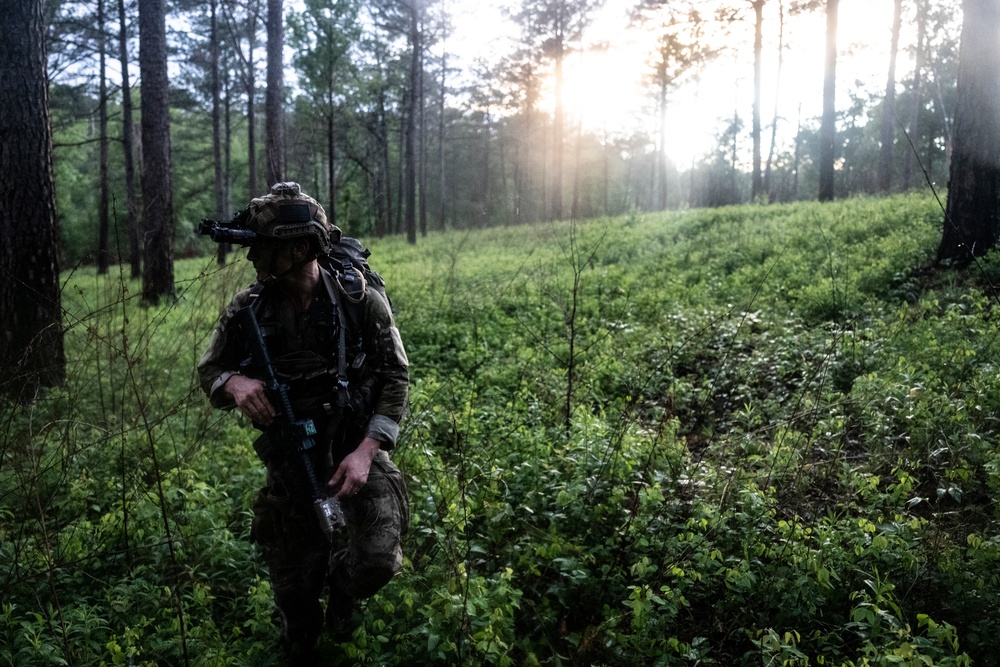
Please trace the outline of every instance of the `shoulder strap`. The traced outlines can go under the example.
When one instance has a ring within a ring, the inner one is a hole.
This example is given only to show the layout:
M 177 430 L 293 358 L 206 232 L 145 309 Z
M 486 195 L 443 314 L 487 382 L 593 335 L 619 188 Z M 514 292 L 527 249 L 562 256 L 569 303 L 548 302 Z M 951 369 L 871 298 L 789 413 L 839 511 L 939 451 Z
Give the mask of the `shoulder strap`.
M 338 275 L 321 272 L 321 281 L 328 296 L 336 310 L 338 321 L 338 346 L 337 385 L 337 401 L 341 408 L 348 405 L 350 400 L 348 389 L 348 383 L 346 353 L 346 329 L 347 323 L 341 299 L 331 283 L 338 279 Z

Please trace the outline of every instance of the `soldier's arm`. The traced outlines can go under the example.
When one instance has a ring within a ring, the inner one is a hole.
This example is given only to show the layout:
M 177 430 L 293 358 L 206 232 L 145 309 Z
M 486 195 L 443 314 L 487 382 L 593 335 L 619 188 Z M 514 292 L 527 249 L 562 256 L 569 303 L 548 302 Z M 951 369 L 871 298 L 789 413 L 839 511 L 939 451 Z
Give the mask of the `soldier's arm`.
M 213 332 L 208 346 L 199 361 L 197 369 L 201 388 L 208 395 L 213 406 L 224 409 L 230 409 L 236 406 L 233 398 L 224 388 L 233 375 L 239 375 L 239 365 L 245 355 L 242 341 L 234 340 L 230 333 L 229 324 L 236 313 L 248 304 L 251 298 L 251 291 L 247 289 L 238 293 L 223 312 L 217 326 Z
M 375 390 L 373 397 L 375 402 L 373 414 L 367 425 L 366 436 L 380 442 L 383 449 L 391 449 L 395 446 L 399 433 L 399 425 L 406 411 L 408 402 L 409 364 L 405 349 L 388 304 L 382 296 L 373 290 L 368 290 L 365 300 L 366 326 L 365 338 L 369 341 L 367 347 L 372 371 L 376 378 Z

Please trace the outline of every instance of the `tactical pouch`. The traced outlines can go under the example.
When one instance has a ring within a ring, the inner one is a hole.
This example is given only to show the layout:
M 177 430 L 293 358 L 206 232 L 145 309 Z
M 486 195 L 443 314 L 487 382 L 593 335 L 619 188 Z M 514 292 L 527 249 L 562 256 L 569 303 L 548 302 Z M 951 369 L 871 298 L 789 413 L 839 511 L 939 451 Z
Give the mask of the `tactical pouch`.
M 270 465 L 275 453 L 274 445 L 266 432 L 263 432 L 254 440 L 253 445 L 254 450 L 260 460 L 266 465 Z

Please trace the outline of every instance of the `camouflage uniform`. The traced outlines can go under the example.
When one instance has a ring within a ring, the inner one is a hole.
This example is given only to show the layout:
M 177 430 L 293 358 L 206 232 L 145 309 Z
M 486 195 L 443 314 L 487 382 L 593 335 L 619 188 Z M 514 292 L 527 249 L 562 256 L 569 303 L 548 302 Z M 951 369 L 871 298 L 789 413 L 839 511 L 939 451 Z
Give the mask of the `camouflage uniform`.
M 321 485 L 330 477 L 341 460 L 367 435 L 381 442 L 381 449 L 372 462 L 367 481 L 356 495 L 341 499 L 347 525 L 331 545 L 316 521 L 307 485 L 302 481 L 301 464 L 294 456 L 272 455 L 267 460 L 267 482 L 254 503 L 251 535 L 268 565 L 282 624 L 282 638 L 286 645 L 312 647 L 323 627 L 323 612 L 320 598 L 325 584 L 329 586 L 328 617 L 349 613 L 354 600 L 372 596 L 398 572 L 402 563 L 401 541 L 410 520 L 405 484 L 398 468 L 389 459 L 407 403 L 408 361 L 386 299 L 359 279 L 353 283 L 361 288 L 345 294 L 337 275 L 321 268 L 321 283 L 307 312 L 298 314 L 278 289 L 249 289 L 239 292 L 227 307 L 198 366 L 201 385 L 215 407 L 230 409 L 234 402 L 222 388 L 248 355 L 245 339 L 233 324 L 237 311 L 253 304 L 278 377 L 287 384 L 296 419 L 312 418 L 318 430 L 317 445 L 308 452 Z M 345 342 L 353 409 L 336 407 L 333 382 L 338 367 L 340 340 Z M 255 445 L 259 453 L 267 449 L 264 434 Z M 340 319 L 347 319 L 344 338 L 339 337 Z

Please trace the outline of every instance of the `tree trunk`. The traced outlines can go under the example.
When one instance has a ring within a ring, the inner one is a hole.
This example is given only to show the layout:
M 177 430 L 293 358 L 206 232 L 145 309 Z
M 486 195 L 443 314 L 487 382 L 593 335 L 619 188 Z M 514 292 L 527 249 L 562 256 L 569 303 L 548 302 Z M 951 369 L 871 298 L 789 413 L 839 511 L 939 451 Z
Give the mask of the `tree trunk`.
M 1000 212 L 1000 165 L 997 158 L 1000 153 L 1000 41 L 997 36 L 1000 25 L 1000 7 L 995 0 L 963 0 L 964 15 L 960 49 L 953 150 L 949 176 L 949 187 L 942 239 L 937 254 L 938 261 L 950 260 L 963 264 L 991 249 L 997 241 Z
M 99 68 L 99 96 L 98 105 L 99 127 L 99 182 L 97 273 L 103 275 L 108 272 L 109 260 L 109 221 L 108 216 L 109 200 L 108 163 L 108 130 L 106 57 L 105 22 L 105 9 L 104 0 L 97 0 L 97 25 Z
M 826 11 L 826 49 L 824 75 L 822 120 L 820 132 L 819 201 L 832 201 L 834 197 L 834 163 L 836 155 L 836 122 L 835 91 L 837 52 L 837 28 L 839 0 L 827 0 Z
M 420 50 L 419 10 L 413 1 L 410 6 L 410 33 L 409 38 L 411 49 L 409 80 L 409 93 L 405 98 L 405 121 L 403 166 L 405 182 L 403 186 L 405 199 L 405 221 L 407 241 L 412 244 L 416 243 L 416 176 L 415 135 L 419 78 Z
M 776 147 L 777 131 L 779 116 L 780 86 L 783 67 L 784 43 L 784 8 L 783 1 L 779 0 L 779 27 L 778 50 L 774 104 L 771 126 L 771 132 L 768 156 L 765 163 L 764 182 L 763 186 L 770 202 L 775 202 L 775 189 L 772 183 L 772 169 Z
M 902 0 L 895 0 L 895 6 L 891 40 L 889 68 L 880 129 L 881 141 L 879 175 L 879 190 L 884 193 L 890 193 L 892 185 L 893 155 L 896 118 L 895 90 L 896 82 L 896 64 L 901 24 Z
M 564 110 L 563 87 L 563 71 L 564 49 L 563 36 L 560 25 L 555 39 L 556 43 L 555 64 L 555 93 L 556 97 L 553 127 L 553 166 L 551 199 L 552 203 L 551 219 L 560 220 L 563 216 L 563 174 L 564 152 Z
M 145 233 L 145 256 L 142 293 L 145 303 L 156 304 L 163 296 L 174 296 L 173 255 L 173 227 L 167 53 L 164 0 L 139 0 L 140 50 L 140 74 L 142 82 L 141 117 L 143 167 L 141 173 L 143 196 L 143 225 Z
M 283 97 L 284 93 L 283 74 L 283 0 L 268 0 L 267 25 L 267 89 L 265 103 L 265 127 L 266 176 L 269 186 L 285 179 L 285 146 Z
M 19 0 L 4 3 L 4 20 L 0 27 L 0 141 L 0 208 L 0 230 L 4 242 L 0 248 L 0 329 L 0 390 L 18 400 L 31 400 L 39 386 L 55 386 L 65 381 L 65 360 L 61 311 L 51 133 L 49 114 L 42 0 Z
M 756 201 L 763 191 L 763 181 L 761 167 L 761 80 L 762 58 L 762 37 L 763 7 L 766 0 L 753 0 L 752 4 L 755 14 L 754 61 L 754 95 L 752 119 L 753 162 L 752 169 L 752 200 Z
M 257 30 L 257 15 L 252 8 L 248 13 L 247 27 L 248 31 L 246 93 L 247 91 L 247 130 L 248 152 L 248 193 L 251 198 L 258 196 L 259 192 L 257 180 L 258 170 L 258 165 L 256 143 L 256 109 L 255 105 L 256 91 L 256 68 L 255 57 Z
M 127 224 L 129 244 L 129 258 L 132 279 L 141 278 L 141 251 L 137 194 L 135 184 L 133 108 L 131 96 L 128 59 L 127 22 L 124 0 L 118 0 L 120 61 L 122 84 L 122 135 L 124 154 L 124 165 L 127 207 Z
M 906 151 L 904 165 L 904 189 L 909 191 L 914 185 L 915 146 L 919 135 L 920 123 L 920 117 L 922 106 L 921 89 L 926 43 L 926 29 L 927 15 L 926 0 L 917 0 L 917 34 L 914 75 L 911 91 L 911 102 L 907 132 L 910 139 L 911 145 Z
M 210 7 L 210 77 L 212 92 L 212 135 L 214 176 L 215 218 L 223 221 L 226 217 L 226 198 L 222 152 L 222 116 L 220 66 L 220 55 L 218 25 L 218 0 L 211 0 Z M 217 264 L 225 265 L 228 248 L 226 243 L 219 243 L 217 249 Z
M 653 170 L 658 172 L 657 188 L 659 197 L 657 209 L 664 212 L 667 208 L 668 197 L 667 166 L 667 152 L 666 148 L 667 142 L 667 99 L 668 85 L 667 80 L 660 81 L 658 100 L 659 112 L 659 153 Z
M 445 141 L 445 99 L 447 92 L 447 50 L 442 54 L 440 94 L 438 111 L 439 115 L 438 122 L 438 209 L 438 228 L 443 231 L 446 227 L 446 170 L 444 145 Z
M 425 72 L 425 55 L 422 39 L 418 65 L 418 92 L 417 99 L 418 121 L 417 125 L 418 129 L 417 157 L 418 167 L 418 217 L 421 236 L 426 237 L 428 232 L 427 209 L 427 136 L 425 100 L 426 93 L 424 80 Z M 425 34 L 427 29 L 421 14 L 420 35 Z

